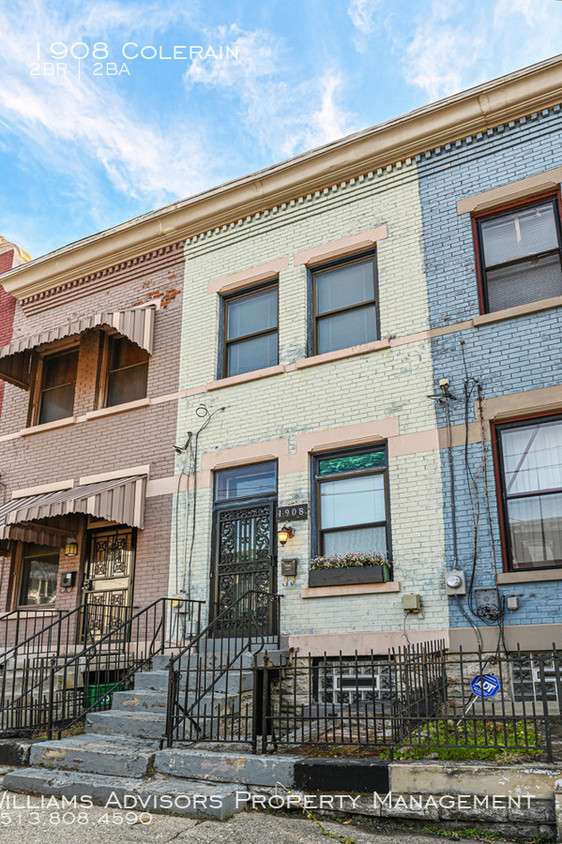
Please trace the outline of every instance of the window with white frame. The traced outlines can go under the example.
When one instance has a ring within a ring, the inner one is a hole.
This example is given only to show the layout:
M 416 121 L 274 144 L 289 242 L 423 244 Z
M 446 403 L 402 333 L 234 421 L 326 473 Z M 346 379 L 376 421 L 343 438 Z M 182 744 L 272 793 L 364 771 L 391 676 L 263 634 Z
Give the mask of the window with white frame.
M 483 304 L 485 312 L 492 312 L 556 296 L 562 295 L 562 262 L 560 220 L 557 197 L 503 211 L 485 214 L 475 219 L 480 255 L 480 276 Z
M 562 417 L 551 416 L 496 426 L 502 498 L 504 529 L 504 544 L 507 552 L 508 566 L 512 571 L 551 568 L 562 565 Z

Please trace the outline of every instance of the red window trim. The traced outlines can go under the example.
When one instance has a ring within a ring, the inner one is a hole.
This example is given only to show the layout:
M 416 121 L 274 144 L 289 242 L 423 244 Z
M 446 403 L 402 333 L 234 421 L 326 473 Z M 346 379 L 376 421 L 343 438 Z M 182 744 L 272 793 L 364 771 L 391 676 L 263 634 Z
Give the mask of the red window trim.
M 476 270 L 480 314 L 485 314 L 489 312 L 485 307 L 486 297 L 481 246 L 478 231 L 478 222 L 518 208 L 524 208 L 545 201 L 554 199 L 557 205 L 562 229 L 562 198 L 560 190 L 551 190 L 546 192 L 522 199 L 515 200 L 482 212 L 474 213 L 471 218 Z
M 502 554 L 502 568 L 505 573 L 517 571 L 509 568 L 508 534 L 504 508 L 503 481 L 503 468 L 500 461 L 497 427 L 537 419 L 542 419 L 552 416 L 560 416 L 562 412 L 562 406 L 560 408 L 543 412 L 534 412 L 490 422 L 490 431 L 494 468 L 495 484 L 498 513 L 498 521 L 500 532 L 500 539 Z M 549 569 L 536 569 L 536 571 L 547 570 Z

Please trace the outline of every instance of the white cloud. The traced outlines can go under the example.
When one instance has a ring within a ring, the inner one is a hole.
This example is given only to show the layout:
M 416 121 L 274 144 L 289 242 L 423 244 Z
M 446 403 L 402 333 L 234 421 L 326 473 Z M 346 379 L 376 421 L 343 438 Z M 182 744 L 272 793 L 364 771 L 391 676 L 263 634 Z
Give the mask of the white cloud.
M 348 10 L 348 14 L 355 28 L 364 35 L 368 35 L 374 32 L 377 27 L 377 15 L 381 4 L 381 0 L 351 0 Z
M 105 85 L 83 73 L 79 81 L 75 65 L 68 67 L 66 76 L 32 76 L 30 72 L 38 42 L 43 50 L 55 40 L 70 44 L 79 39 L 76 33 L 88 31 L 81 18 L 59 14 L 40 0 L 33 7 L 14 5 L 2 8 L 2 27 L 0 31 L 0 118 L 34 147 L 37 159 L 45 166 L 54 166 L 93 190 L 95 183 L 91 172 L 95 165 L 101 166 L 114 187 L 129 197 L 147 199 L 152 205 L 195 192 L 207 186 L 212 178 L 211 156 L 205 147 L 204 131 L 200 130 L 188 132 L 179 124 L 165 130 L 160 127 L 157 115 L 137 115 L 127 102 L 125 82 L 117 79 Z M 133 8 L 105 2 L 94 9 L 104 16 L 101 22 L 123 26 Z M 23 17 L 26 21 L 25 30 L 20 26 Z
M 395 50 L 400 53 L 403 73 L 408 83 L 423 90 L 431 100 L 452 94 L 483 81 L 558 53 L 562 42 L 562 7 L 550 0 L 482 0 L 472 3 L 468 14 L 466 5 L 455 0 L 434 0 L 422 15 L 418 14 L 413 31 L 406 36 L 394 32 Z
M 220 36 L 237 50 L 238 61 L 217 62 L 195 61 L 184 75 L 188 87 L 200 84 L 222 91 L 235 99 L 245 131 L 274 157 L 288 157 L 304 149 L 323 144 L 354 131 L 355 117 L 340 105 L 339 99 L 345 88 L 345 82 L 341 74 L 331 70 L 325 70 L 310 78 L 292 84 L 288 81 L 292 76 L 286 72 L 290 58 L 282 43 L 266 32 L 259 30 L 248 32 L 233 26 Z

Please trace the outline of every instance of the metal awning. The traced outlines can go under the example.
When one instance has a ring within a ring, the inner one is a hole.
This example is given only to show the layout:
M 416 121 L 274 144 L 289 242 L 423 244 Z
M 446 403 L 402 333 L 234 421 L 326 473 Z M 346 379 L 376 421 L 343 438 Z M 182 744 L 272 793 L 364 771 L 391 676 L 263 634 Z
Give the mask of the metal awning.
M 42 331 L 32 335 L 15 339 L 9 344 L 0 348 L 0 378 L 26 390 L 30 388 L 34 354 L 37 348 L 64 338 L 79 335 L 90 329 L 101 328 L 112 330 L 132 341 L 152 355 L 155 308 L 149 307 L 100 313 L 84 317 L 49 330 Z
M 62 534 L 71 532 L 70 525 L 66 529 L 62 517 L 74 514 L 85 514 L 134 527 L 143 528 L 146 475 L 138 475 L 84 485 L 69 489 L 13 499 L 0 507 L 0 540 L 18 539 L 39 544 L 65 544 L 60 538 Z

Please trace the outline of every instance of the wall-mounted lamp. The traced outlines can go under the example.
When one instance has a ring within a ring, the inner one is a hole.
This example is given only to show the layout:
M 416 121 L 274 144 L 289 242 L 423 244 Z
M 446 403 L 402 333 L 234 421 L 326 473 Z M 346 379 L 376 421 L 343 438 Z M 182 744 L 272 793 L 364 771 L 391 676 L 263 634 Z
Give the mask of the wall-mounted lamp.
M 71 539 L 66 542 L 65 549 L 65 556 L 72 557 L 78 555 L 78 544 L 76 540 Z
M 278 530 L 278 539 L 281 546 L 284 546 L 290 537 L 291 538 L 294 534 L 294 530 L 289 526 L 285 525 Z

